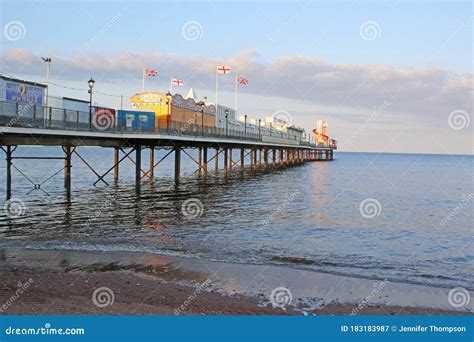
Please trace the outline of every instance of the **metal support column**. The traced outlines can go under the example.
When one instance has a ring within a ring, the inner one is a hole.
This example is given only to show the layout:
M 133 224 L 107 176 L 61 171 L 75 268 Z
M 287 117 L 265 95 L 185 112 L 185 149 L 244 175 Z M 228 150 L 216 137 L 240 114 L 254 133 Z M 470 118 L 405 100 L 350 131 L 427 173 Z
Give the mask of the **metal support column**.
M 232 155 L 233 151 L 231 147 L 229 150 L 229 169 L 232 169 L 233 163 L 233 157 Z
M 12 175 L 11 171 L 12 161 L 12 151 L 11 146 L 7 146 L 5 151 L 6 155 L 6 161 L 7 165 L 5 166 L 7 167 L 6 174 L 7 172 L 6 179 L 6 200 L 10 200 L 11 198 L 11 191 Z
M 118 182 L 119 174 L 119 151 L 120 151 L 118 147 L 115 147 L 114 150 L 114 182 Z
M 203 170 L 204 176 L 207 176 L 207 162 L 208 164 L 207 151 L 208 151 L 207 147 L 204 147 L 203 150 L 202 160 L 203 164 Z
M 245 149 L 243 148 L 241 148 L 240 155 L 241 168 L 242 172 L 244 170 L 245 162 Z
M 65 153 L 64 166 L 64 186 L 66 190 L 66 194 L 67 198 L 69 198 L 71 194 L 71 147 L 63 147 L 64 153 Z
M 228 150 L 225 146 L 224 151 L 224 173 L 227 173 L 228 169 Z
M 268 169 L 269 154 L 268 147 L 265 147 L 264 152 L 264 168 L 266 172 Z
M 175 159 L 175 170 L 174 175 L 175 181 L 178 181 L 179 179 L 180 174 L 181 156 L 181 150 L 179 147 L 175 147 L 174 149 Z
M 215 152 L 216 150 L 215 157 L 215 170 L 217 173 L 219 166 L 219 147 L 216 147 Z
M 198 147 L 198 172 L 200 175 L 202 168 L 202 147 Z
M 141 181 L 141 152 L 142 146 L 140 145 L 135 145 L 135 169 L 136 189 L 138 190 L 140 189 Z
M 154 180 L 154 166 L 155 168 L 154 162 L 155 148 L 154 146 L 150 146 L 150 166 L 149 175 L 150 179 Z

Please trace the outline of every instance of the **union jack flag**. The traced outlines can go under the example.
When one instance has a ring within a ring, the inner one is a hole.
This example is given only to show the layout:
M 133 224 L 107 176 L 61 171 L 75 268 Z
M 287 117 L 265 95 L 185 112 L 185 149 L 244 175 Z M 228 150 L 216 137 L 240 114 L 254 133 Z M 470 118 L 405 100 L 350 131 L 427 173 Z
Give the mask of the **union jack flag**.
M 237 82 L 240 84 L 248 85 L 248 80 L 242 77 L 238 76 L 237 78 Z
M 157 70 L 153 69 L 145 69 L 145 75 L 148 76 L 157 76 L 158 74 Z

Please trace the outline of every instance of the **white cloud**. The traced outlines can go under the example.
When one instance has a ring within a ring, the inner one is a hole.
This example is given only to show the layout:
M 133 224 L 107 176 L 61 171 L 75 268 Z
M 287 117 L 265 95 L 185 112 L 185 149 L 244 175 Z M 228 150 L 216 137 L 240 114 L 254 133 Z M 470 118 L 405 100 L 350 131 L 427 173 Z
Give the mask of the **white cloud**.
M 271 112 L 279 108 L 274 99 L 281 99 L 289 111 L 300 117 L 304 125 L 311 127 L 310 118 L 322 117 L 332 121 L 331 127 L 341 127 L 338 137 L 342 141 L 351 136 L 351 132 L 366 122 L 382 104 L 389 102 L 371 123 L 364 136 L 384 136 L 381 130 L 405 127 L 409 132 L 403 143 L 410 141 L 414 144 L 417 140 L 415 127 L 425 127 L 437 133 L 441 128 L 448 138 L 452 134 L 458 134 L 446 145 L 455 152 L 472 153 L 472 126 L 462 132 L 451 132 L 447 126 L 447 118 L 450 112 L 460 109 L 472 114 L 473 87 L 474 73 L 457 73 L 439 68 L 403 68 L 387 65 L 351 64 L 337 64 L 306 56 L 284 56 L 267 63 L 262 62 L 255 51 L 245 51 L 229 59 L 212 59 L 199 56 L 189 56 L 149 51 L 127 52 L 108 56 L 85 52 L 78 52 L 71 55 L 52 54 L 52 80 L 72 81 L 84 80 L 91 76 L 103 84 L 120 82 L 127 86 L 128 96 L 139 91 L 141 69 L 145 66 L 157 68 L 160 77 L 155 84 L 165 92 L 170 77 L 178 77 L 184 80 L 187 86 L 194 87 L 200 93 L 212 94 L 215 80 L 214 71 L 217 64 L 231 65 L 234 74 L 221 78 L 220 88 L 230 104 L 234 104 L 230 94 L 233 90 L 233 76 L 239 74 L 249 79 L 249 85 L 240 89 L 241 94 L 256 100 L 243 102 L 238 108 L 249 112 L 254 110 Z M 2 71 L 20 77 L 24 75 L 44 76 L 44 67 L 38 56 L 25 49 L 11 49 L 1 53 Z M 421 146 L 422 151 L 433 152 L 429 146 Z M 364 141 L 360 149 L 371 149 Z M 350 143 L 357 144 L 357 140 Z

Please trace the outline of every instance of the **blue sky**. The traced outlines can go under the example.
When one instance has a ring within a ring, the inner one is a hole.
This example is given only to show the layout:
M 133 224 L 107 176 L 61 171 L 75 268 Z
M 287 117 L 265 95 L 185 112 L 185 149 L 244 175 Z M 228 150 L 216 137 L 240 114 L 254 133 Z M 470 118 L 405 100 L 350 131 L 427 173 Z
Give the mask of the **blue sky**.
M 104 42 L 93 49 L 99 53 L 110 53 L 127 49 L 141 50 L 156 49 L 165 52 L 216 56 L 225 58 L 247 49 L 256 49 L 264 60 L 288 54 L 310 55 L 340 63 L 373 63 L 409 66 L 422 66 L 432 59 L 432 65 L 467 71 L 472 69 L 472 50 L 465 43 L 472 39 L 470 30 L 464 30 L 451 40 L 448 49 L 435 56 L 445 40 L 456 30 L 460 23 L 472 10 L 469 2 L 417 2 L 391 1 L 301 2 L 258 2 L 127 2 L 117 3 L 108 1 L 99 3 L 89 1 L 77 2 L 40 1 L 36 3 L 5 0 L 3 6 L 3 21 L 18 20 L 28 24 L 27 34 L 20 44 L 5 42 L 3 48 L 15 45 L 43 51 L 47 49 L 75 52 L 82 41 L 92 36 L 115 11 L 123 9 L 127 18 L 109 31 Z M 180 39 L 182 23 L 192 20 L 198 21 L 203 25 L 204 34 L 197 44 Z M 382 34 L 377 41 L 368 41 L 361 45 L 359 26 L 368 19 L 380 23 Z M 264 47 L 266 40 L 288 20 L 287 29 L 283 29 L 275 44 L 270 47 Z
M 461 130 L 450 129 L 447 119 L 451 112 L 460 110 L 472 121 L 472 4 L 468 1 L 393 1 L 237 2 L 182 2 L 178 1 L 140 2 L 45 1 L 27 2 L 4 0 L 1 5 L 2 28 L 14 20 L 24 24 L 24 37 L 13 41 L 2 36 L 0 71 L 11 75 L 43 81 L 44 67 L 38 57 L 50 53 L 53 57 L 52 81 L 81 88 L 91 74 L 98 80 L 97 86 L 102 92 L 131 95 L 139 90 L 142 64 L 159 70 L 159 79 L 147 81 L 148 90 L 166 91 L 170 76 L 183 77 L 187 87 L 193 86 L 199 95 L 213 95 L 213 70 L 215 63 L 224 63 L 250 79 L 249 86 L 242 90 L 240 110 L 256 117 L 281 109 L 289 111 L 294 117 L 294 121 L 310 131 L 316 119 L 322 118 L 330 122 L 330 128 L 345 150 L 359 151 L 472 153 L 472 124 Z M 189 22 L 199 22 L 199 40 L 185 40 L 181 29 Z M 233 105 L 232 83 L 223 81 L 221 98 L 224 104 Z M 377 25 L 375 39 L 364 39 L 360 29 L 369 21 Z M 51 88 L 54 94 L 81 97 L 73 92 Z M 386 136 L 402 135 L 394 144 L 386 144 Z M 102 103 L 116 105 L 111 98 L 98 98 Z M 446 135 L 441 148 L 437 146 L 440 135 Z M 358 132 L 369 121 L 368 128 Z

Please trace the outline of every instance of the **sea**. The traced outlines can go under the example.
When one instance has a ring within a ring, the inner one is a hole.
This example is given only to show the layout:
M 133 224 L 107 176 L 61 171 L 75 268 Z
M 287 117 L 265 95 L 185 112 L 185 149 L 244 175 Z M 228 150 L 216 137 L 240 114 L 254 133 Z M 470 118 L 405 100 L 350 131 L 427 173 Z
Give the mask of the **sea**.
M 474 199 L 473 156 L 445 155 L 336 152 L 332 162 L 310 162 L 290 167 L 277 167 L 267 171 L 236 167 L 224 175 L 222 154 L 219 158 L 219 170 L 215 171 L 214 159 L 209 162 L 207 177 L 197 171 L 197 150 L 188 150 L 189 156 L 182 152 L 182 174 L 178 183 L 173 178 L 174 159 L 172 153 L 156 166 L 154 178 L 144 177 L 140 190 L 135 187 L 135 165 L 128 157 L 121 163 L 119 179 L 115 184 L 112 171 L 104 179 L 108 184 L 97 180 L 95 173 L 74 154 L 72 162 L 72 193 L 69 199 L 65 193 L 63 175 L 64 160 L 13 159 L 13 200 L 5 202 L 6 161 L 0 162 L 0 248 L 16 248 L 105 251 L 132 251 L 213 261 L 261 265 L 281 265 L 291 268 L 371 279 L 378 279 L 448 288 L 458 286 L 474 290 L 473 205 Z M 76 150 L 98 174 L 103 174 L 114 165 L 113 149 L 80 147 Z M 62 149 L 54 147 L 18 147 L 13 156 L 62 157 Z M 148 150 L 143 150 L 143 168 L 145 172 L 149 167 Z M 165 156 L 169 150 L 156 150 L 155 163 Z M 239 151 L 234 151 L 233 160 L 239 160 Z

